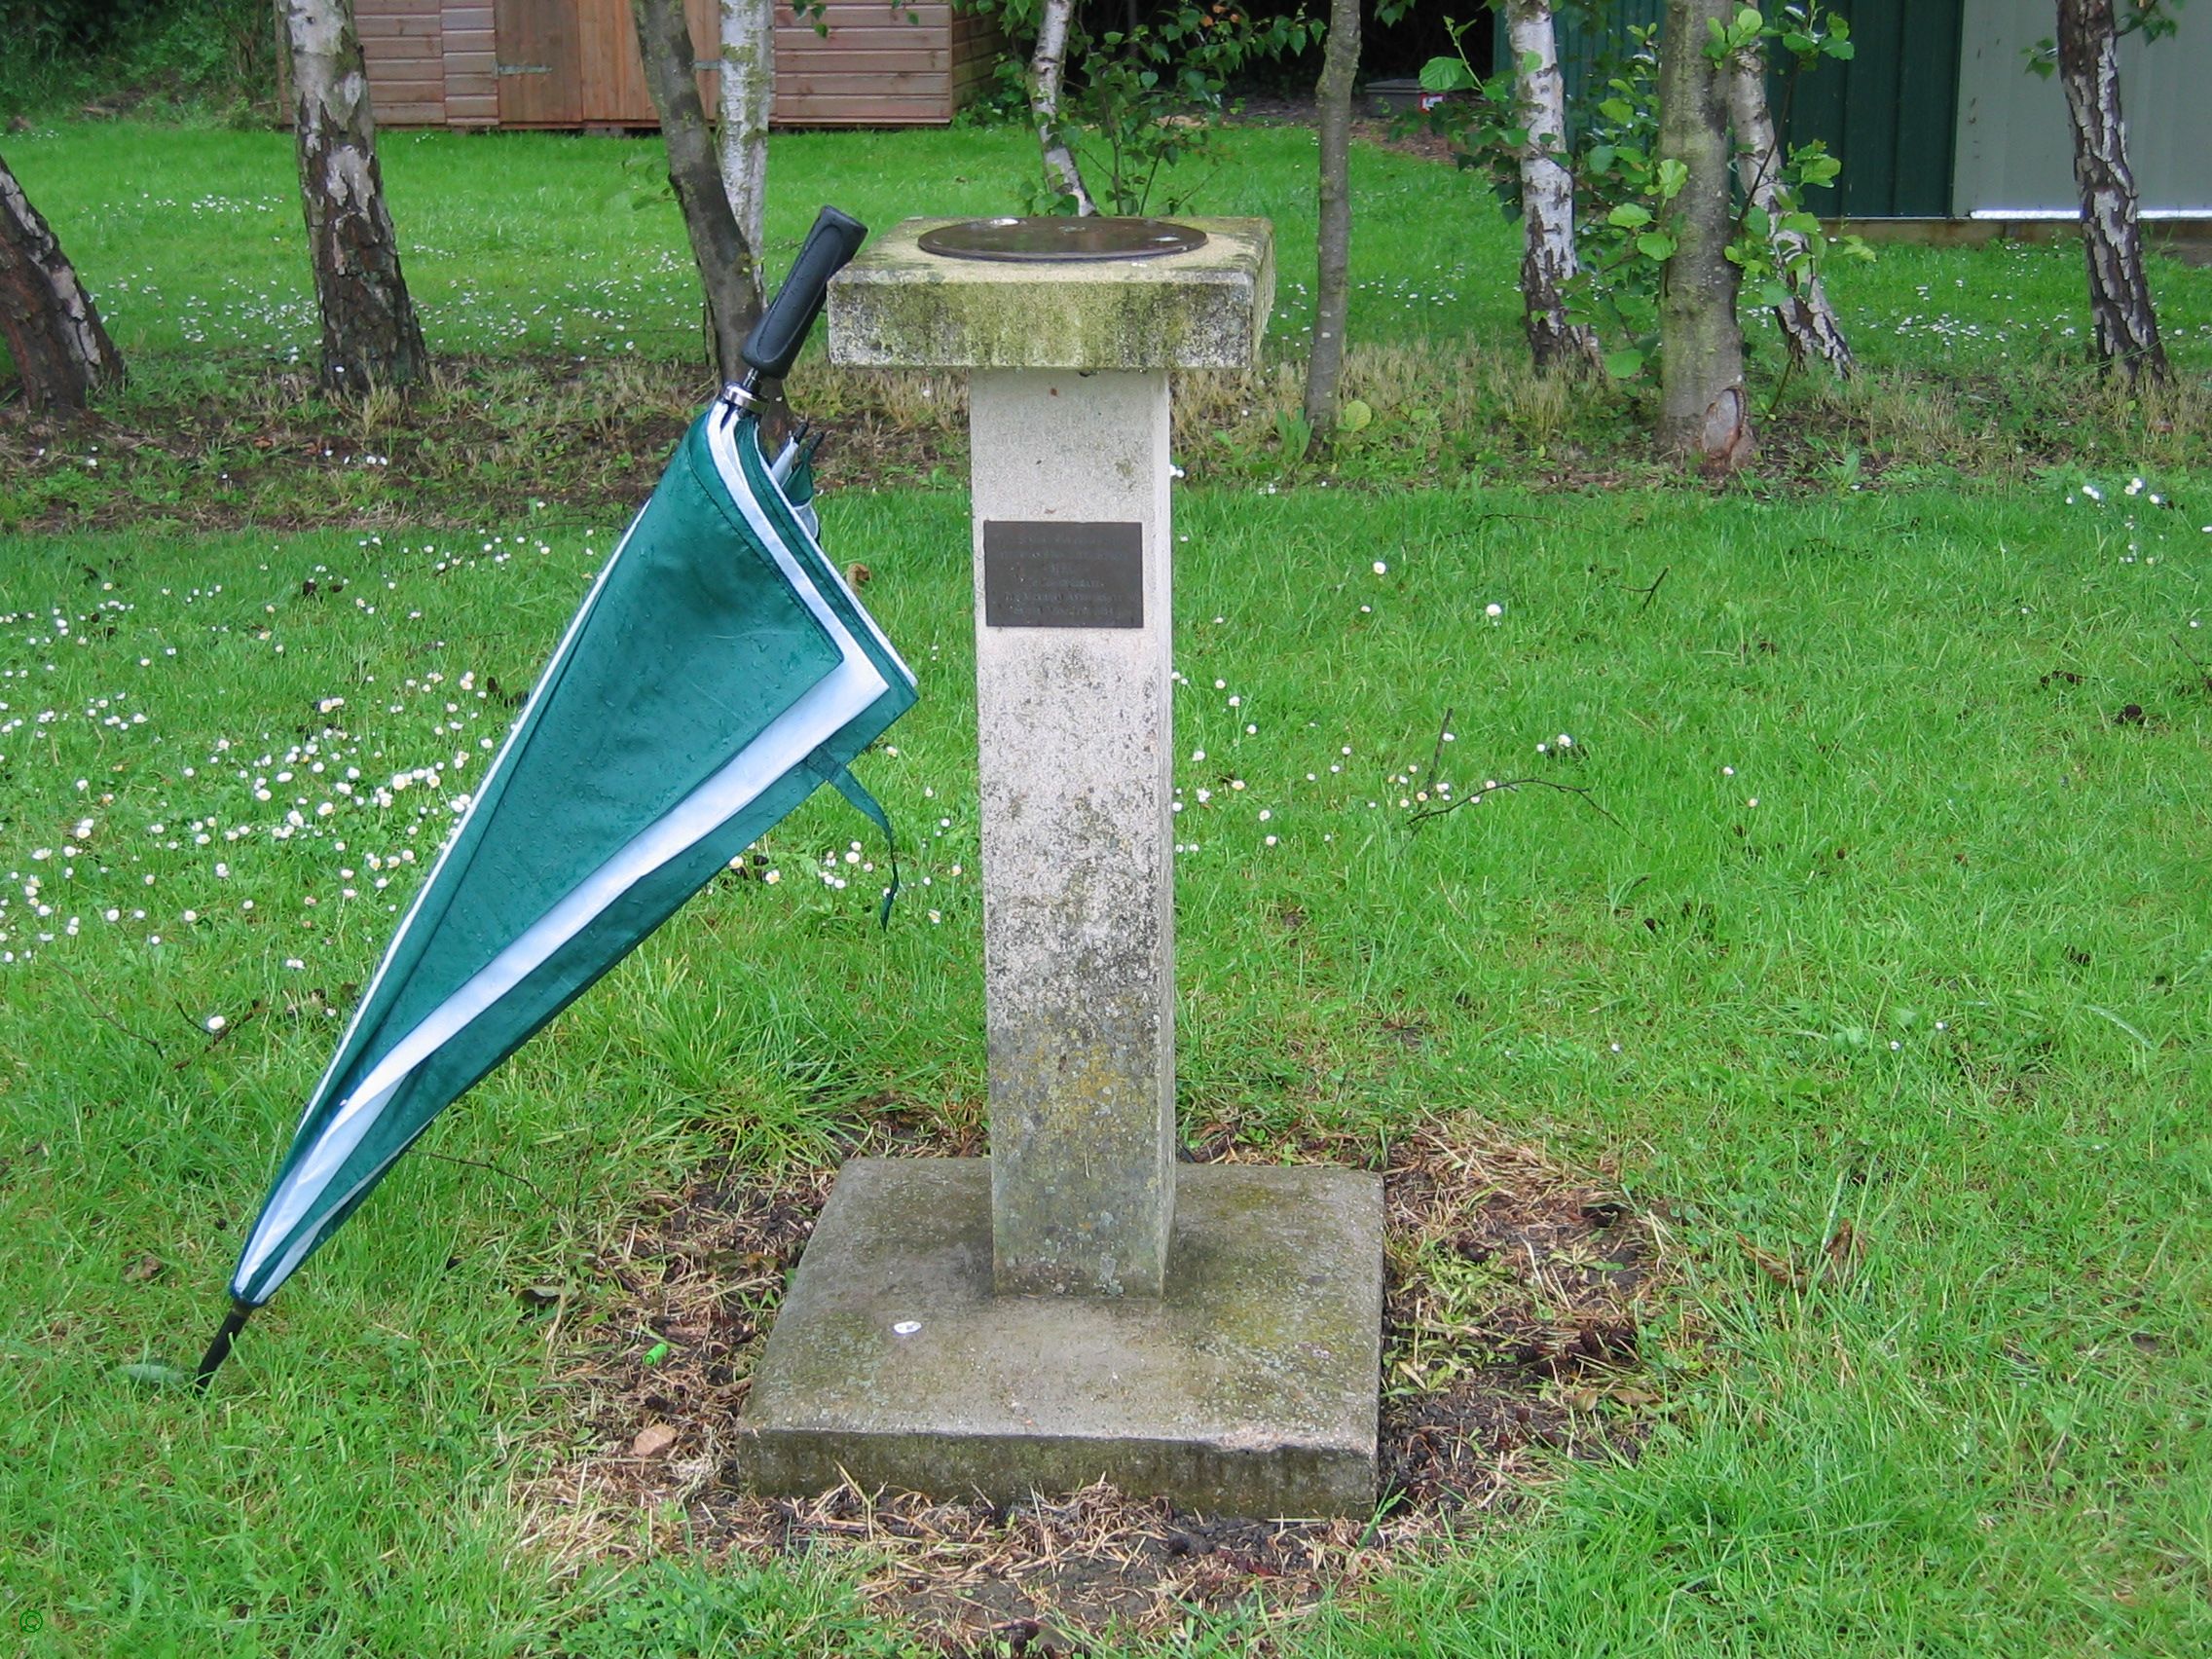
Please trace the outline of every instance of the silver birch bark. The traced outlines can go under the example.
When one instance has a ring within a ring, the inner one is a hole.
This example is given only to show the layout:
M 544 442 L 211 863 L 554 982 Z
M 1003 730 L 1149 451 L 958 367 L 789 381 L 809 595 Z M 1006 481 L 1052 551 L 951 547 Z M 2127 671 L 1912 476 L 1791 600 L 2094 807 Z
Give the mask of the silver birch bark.
M 1348 148 L 1352 97 L 1361 42 L 1361 0 L 1333 0 L 1317 92 L 1319 156 L 1316 312 L 1304 398 L 1304 416 L 1315 440 L 1325 446 L 1337 419 L 1348 307 L 1348 249 L 1351 222 L 1348 181 Z
M 363 392 L 378 385 L 404 387 L 422 378 L 427 367 L 426 349 L 403 276 L 376 152 L 369 90 L 350 0 L 280 0 L 290 56 L 292 101 L 299 176 L 322 332 L 321 379 L 333 388 Z
M 2119 76 L 2118 38 L 2113 0 L 2058 0 L 2057 59 L 2074 136 L 2074 170 L 2082 205 L 2082 232 L 2087 270 L 2094 349 L 2101 363 L 2120 367 L 2130 380 L 2165 381 L 2171 374 L 2161 342 L 2142 252 L 2137 192 L 2128 162 Z
M 1769 216 L 1769 242 L 1782 282 L 1791 290 L 1790 301 L 1775 308 L 1776 319 L 1792 358 L 1800 364 L 1818 358 L 1842 379 L 1852 377 L 1856 364 L 1817 270 L 1805 267 L 1802 276 L 1791 275 L 1794 265 L 1805 258 L 1811 244 L 1805 234 L 1782 225 L 1782 153 L 1767 100 L 1765 52 L 1761 43 L 1737 55 L 1729 72 L 1729 97 L 1736 132 L 1737 170 L 1748 199 Z
M 644 67 L 661 126 L 669 174 L 707 299 L 707 319 L 719 373 L 727 384 L 745 376 L 741 343 L 762 310 L 753 252 L 740 233 L 710 136 L 694 67 L 696 55 L 682 0 L 630 0 Z
M 92 302 L 52 232 L 6 165 L 0 159 L 0 331 L 15 361 L 29 407 L 82 409 L 92 391 L 122 381 L 125 368 Z
M 1575 245 L 1572 174 L 1558 157 L 1564 151 L 1567 124 L 1551 0 L 1508 0 L 1505 9 L 1509 49 L 1513 55 L 1519 123 L 1529 134 L 1518 155 L 1525 235 L 1521 280 L 1528 337 L 1537 370 L 1597 371 L 1602 365 L 1601 350 L 1591 329 L 1568 320 L 1565 289 L 1579 270 Z
M 718 102 L 720 168 L 724 189 L 742 245 L 751 263 L 747 275 L 758 302 L 764 298 L 759 260 L 763 245 L 767 166 L 767 140 L 773 96 L 775 0 L 719 0 L 719 74 Z
M 1041 10 L 1038 40 L 1030 65 L 1030 104 L 1047 176 L 1062 196 L 1072 198 L 1079 216 L 1092 215 L 1099 211 L 1085 185 L 1077 160 L 1061 132 L 1060 111 L 1066 51 L 1076 0 L 1045 0 Z
M 1724 256 L 1731 229 L 1731 180 L 1727 114 L 1719 65 L 1706 53 L 1710 20 L 1726 23 L 1733 0 L 1668 0 L 1660 45 L 1658 159 L 1682 164 L 1687 178 L 1665 222 L 1677 247 L 1662 269 L 1659 304 L 1661 403 L 1657 434 L 1663 452 L 1697 459 L 1711 469 L 1732 469 L 1751 458 L 1752 439 L 1744 386 L 1743 336 L 1736 309 L 1741 271 Z

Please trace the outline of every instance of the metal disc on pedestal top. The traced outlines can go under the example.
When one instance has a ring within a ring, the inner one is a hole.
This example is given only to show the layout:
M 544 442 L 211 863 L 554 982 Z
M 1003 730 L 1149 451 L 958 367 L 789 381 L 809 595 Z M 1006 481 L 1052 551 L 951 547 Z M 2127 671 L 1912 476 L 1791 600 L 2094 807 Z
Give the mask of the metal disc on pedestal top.
M 918 240 L 922 251 L 948 258 L 1013 262 L 1072 262 L 1149 258 L 1193 251 L 1206 244 L 1206 233 L 1194 228 L 1153 218 L 1038 216 L 976 219 L 925 232 Z

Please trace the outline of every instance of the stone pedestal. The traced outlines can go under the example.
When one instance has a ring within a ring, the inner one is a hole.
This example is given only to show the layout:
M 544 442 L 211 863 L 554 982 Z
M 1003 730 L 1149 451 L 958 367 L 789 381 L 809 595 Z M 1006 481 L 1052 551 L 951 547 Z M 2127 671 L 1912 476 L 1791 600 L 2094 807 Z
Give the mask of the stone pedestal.
M 1353 1170 L 1179 1167 L 1174 1152 L 1169 369 L 1249 366 L 1272 293 L 1272 240 L 1264 220 L 1196 220 L 1206 245 L 1165 257 L 1065 264 L 1000 264 L 933 256 L 919 238 L 948 221 L 915 220 L 881 237 L 830 285 L 830 354 L 842 364 L 970 369 L 990 1132 L 990 1163 L 858 1161 L 843 1172 L 778 1315 L 747 1407 L 747 1477 L 771 1492 L 803 1493 L 839 1479 L 1007 1496 L 1107 1479 L 1199 1506 L 1267 1514 L 1363 1513 L 1373 1500 L 1381 1283 L 1381 1183 Z
M 1164 371 L 989 370 L 970 379 L 977 693 L 995 1282 L 1002 1293 L 1161 1294 L 1175 1205 L 1168 390 Z M 1074 562 L 1081 573 L 1073 580 L 1053 569 Z M 1113 625 L 1067 626 L 1069 615 Z

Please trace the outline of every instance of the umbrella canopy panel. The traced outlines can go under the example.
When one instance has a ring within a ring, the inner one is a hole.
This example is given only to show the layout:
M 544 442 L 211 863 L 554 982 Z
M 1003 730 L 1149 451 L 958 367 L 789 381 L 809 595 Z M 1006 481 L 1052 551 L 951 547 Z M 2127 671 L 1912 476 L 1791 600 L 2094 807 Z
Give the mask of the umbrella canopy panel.
M 442 1108 L 491 1071 L 824 781 L 864 798 L 843 768 L 914 702 L 914 677 L 815 541 L 804 463 L 781 483 L 762 452 L 756 420 L 719 403 L 691 426 L 655 494 L 617 546 L 399 929 L 307 1109 L 231 1281 L 237 1303 L 257 1307 L 336 1229 Z

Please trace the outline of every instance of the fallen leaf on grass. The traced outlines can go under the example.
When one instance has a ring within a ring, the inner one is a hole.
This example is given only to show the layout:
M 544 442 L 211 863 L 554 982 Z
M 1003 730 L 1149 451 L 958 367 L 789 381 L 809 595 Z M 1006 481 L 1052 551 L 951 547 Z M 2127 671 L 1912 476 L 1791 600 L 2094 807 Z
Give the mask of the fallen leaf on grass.
M 1824 1246 L 1826 1276 L 1838 1282 L 1848 1282 L 1855 1273 L 1864 1249 L 1852 1222 L 1845 1219 Z

